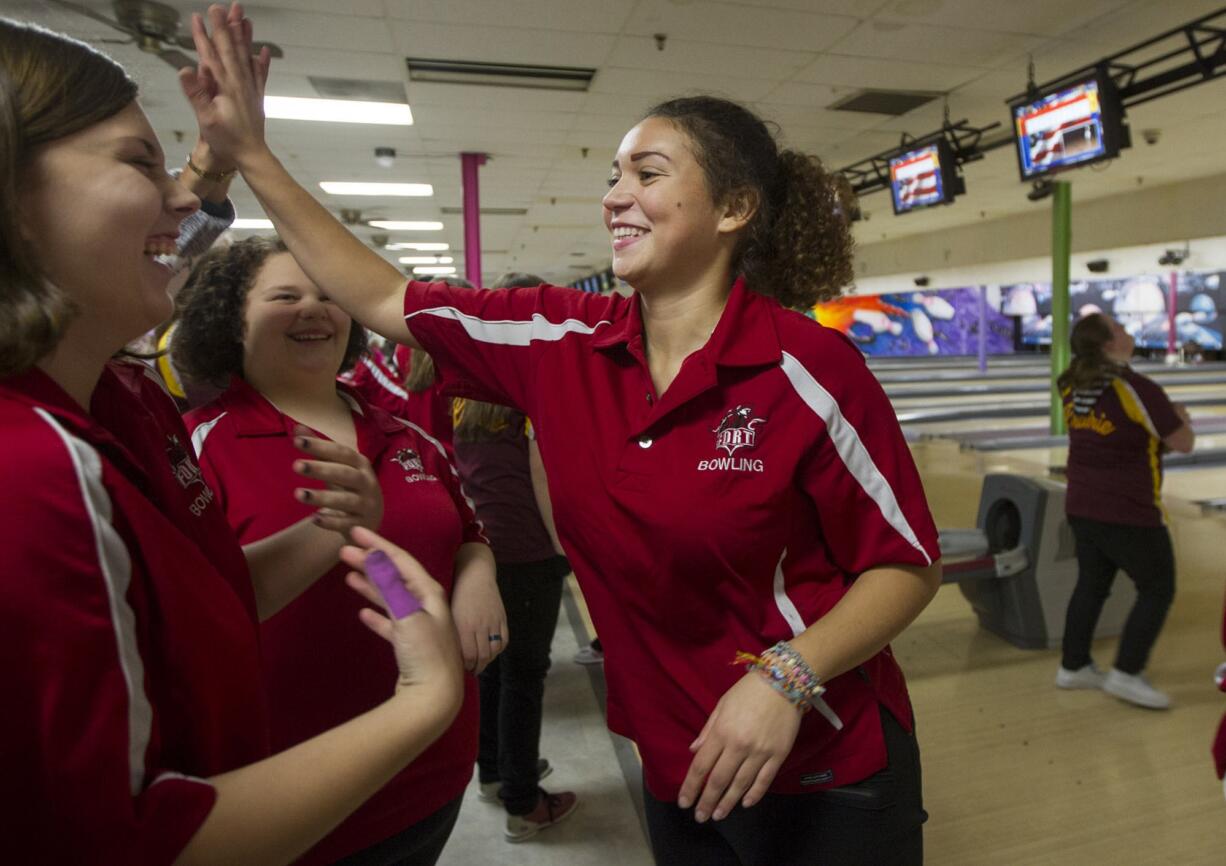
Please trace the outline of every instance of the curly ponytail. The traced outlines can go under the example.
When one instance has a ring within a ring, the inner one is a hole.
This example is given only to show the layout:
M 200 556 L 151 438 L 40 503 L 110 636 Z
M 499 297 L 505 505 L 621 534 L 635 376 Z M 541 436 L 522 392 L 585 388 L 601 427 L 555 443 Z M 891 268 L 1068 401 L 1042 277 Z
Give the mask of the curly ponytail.
M 780 150 L 767 125 L 750 110 L 728 100 L 706 96 L 675 99 L 657 105 L 645 115 L 669 120 L 689 137 L 714 201 L 727 202 L 734 193 L 751 192 L 759 204 L 745 231 L 733 264 L 735 271 L 745 276 L 748 287 L 791 308 L 806 308 L 839 295 L 854 277 L 853 243 L 848 216 L 850 202 L 845 201 L 836 178 L 826 171 L 818 158 L 790 150 Z

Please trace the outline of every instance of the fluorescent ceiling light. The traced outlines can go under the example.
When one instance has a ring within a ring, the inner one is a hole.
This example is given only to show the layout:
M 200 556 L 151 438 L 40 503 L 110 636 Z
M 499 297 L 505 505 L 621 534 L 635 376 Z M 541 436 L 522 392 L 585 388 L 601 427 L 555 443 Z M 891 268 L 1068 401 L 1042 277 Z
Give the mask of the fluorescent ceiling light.
M 273 224 L 271 220 L 264 218 L 238 218 L 231 223 L 230 228 L 237 229 L 273 229 Z
M 433 196 L 433 189 L 431 184 L 419 183 L 378 183 L 325 181 L 319 185 L 326 192 L 333 195 L 377 196 Z
M 398 258 L 398 263 L 406 265 L 445 265 L 452 264 L 455 260 L 450 256 L 435 257 L 437 256 L 406 256 Z
M 303 98 L 276 96 L 266 96 L 264 105 L 267 118 L 330 122 L 359 123 L 408 126 L 414 124 L 410 108 L 407 104 L 336 99 Z
M 413 273 L 421 275 L 452 275 L 456 273 L 456 267 L 434 266 L 419 266 L 413 268 Z
M 401 242 L 388 244 L 384 247 L 389 250 L 412 250 L 425 252 L 444 251 L 449 250 L 449 244 L 444 242 Z
M 443 230 L 444 226 L 443 222 L 433 221 L 376 220 L 372 220 L 367 224 L 373 228 L 395 231 L 438 231 Z

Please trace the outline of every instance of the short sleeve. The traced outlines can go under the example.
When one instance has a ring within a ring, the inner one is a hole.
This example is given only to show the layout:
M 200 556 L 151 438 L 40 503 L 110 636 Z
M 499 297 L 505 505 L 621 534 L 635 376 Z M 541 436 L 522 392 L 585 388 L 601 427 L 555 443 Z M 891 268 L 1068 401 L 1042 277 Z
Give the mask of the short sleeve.
M 1160 439 L 1164 439 L 1183 426 L 1183 421 L 1175 410 L 1174 405 L 1160 385 L 1147 377 L 1135 374 L 1127 379 L 1135 391 L 1153 427 L 1152 432 Z
M 0 580 L 0 633 L 4 634 L 0 671 L 5 680 L 6 710 L 0 717 L 4 772 L 0 774 L 0 799 L 5 809 L 5 856 L 10 862 L 84 862 L 104 864 L 171 864 L 213 807 L 216 792 L 208 782 L 183 776 L 161 761 L 159 718 L 146 693 L 136 617 L 127 590 L 133 578 L 132 558 L 115 525 L 97 453 L 79 442 L 54 459 L 24 459 L 21 466 L 0 466 L 0 511 L 12 517 L 0 522 L 0 542 L 5 552 L 4 576 Z
M 847 573 L 858 574 L 883 564 L 929 566 L 940 558 L 938 536 L 917 470 L 888 398 L 857 353 L 843 349 L 848 356 L 820 369 L 837 369 L 837 375 L 826 375 L 821 381 L 794 357 L 785 355 L 783 368 L 819 429 L 815 443 L 800 465 L 799 483 L 818 511 L 822 536 L 834 564 Z
M 506 405 L 531 416 L 536 404 L 536 371 L 538 363 L 551 346 L 576 335 L 590 335 L 608 321 L 609 299 L 591 294 L 554 286 L 491 290 L 458 288 L 446 284 L 409 281 L 405 295 L 405 319 L 411 333 L 434 360 L 443 390 L 448 394 Z

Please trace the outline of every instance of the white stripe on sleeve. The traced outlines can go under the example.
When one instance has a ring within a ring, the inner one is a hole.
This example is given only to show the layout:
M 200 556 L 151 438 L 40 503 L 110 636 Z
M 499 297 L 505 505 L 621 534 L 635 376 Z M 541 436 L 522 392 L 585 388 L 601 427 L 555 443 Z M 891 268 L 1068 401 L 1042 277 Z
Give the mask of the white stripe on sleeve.
M 921 553 L 928 565 L 932 560 L 903 513 L 893 490 L 872 459 L 854 427 L 845 417 L 833 396 L 821 386 L 796 358 L 787 352 L 782 352 L 781 368 L 802 401 L 823 420 L 836 450 L 846 467 L 864 491 L 877 505 L 884 519 L 915 549 Z
M 360 361 L 372 375 L 375 380 L 382 388 L 401 400 L 408 398 L 408 392 L 397 384 L 385 374 L 383 370 L 371 359 L 364 355 L 360 358 Z
M 406 315 L 406 323 L 418 315 L 427 315 L 458 322 L 472 340 L 485 343 L 512 346 L 527 346 L 534 341 L 552 342 L 560 340 L 570 333 L 592 335 L 600 326 L 610 324 L 610 320 L 602 320 L 591 326 L 577 319 L 567 319 L 559 323 L 551 322 L 539 313 L 534 313 L 530 320 L 519 321 L 509 320 L 484 320 L 451 307 L 439 307 L 420 310 Z
M 807 628 L 798 610 L 786 593 L 783 563 L 788 553 L 785 548 L 777 566 L 774 579 L 774 595 L 777 607 L 792 631 L 794 637 L 798 636 Z M 840 718 L 822 697 L 813 698 L 812 704 L 827 721 L 837 730 L 841 730 L 844 726 Z
M 469 508 L 481 536 L 485 539 L 484 525 L 476 516 L 476 509 L 475 504 L 465 491 L 460 477 L 441 442 L 432 436 L 419 426 L 403 418 L 396 418 L 405 426 L 412 429 L 436 448 L 455 480 L 462 497 Z
M 143 789 L 145 769 L 144 762 L 152 728 L 152 711 L 143 684 L 143 664 L 136 639 L 135 616 L 127 602 L 126 595 L 131 579 L 131 560 L 124 543 L 112 525 L 112 504 L 102 481 L 101 459 L 94 447 L 70 434 L 45 410 L 37 407 L 34 411 L 49 425 L 63 442 L 71 459 L 80 486 L 83 504 L 93 529 L 98 564 L 106 586 L 120 667 L 127 687 L 128 703 L 128 760 L 130 791 L 134 797 Z

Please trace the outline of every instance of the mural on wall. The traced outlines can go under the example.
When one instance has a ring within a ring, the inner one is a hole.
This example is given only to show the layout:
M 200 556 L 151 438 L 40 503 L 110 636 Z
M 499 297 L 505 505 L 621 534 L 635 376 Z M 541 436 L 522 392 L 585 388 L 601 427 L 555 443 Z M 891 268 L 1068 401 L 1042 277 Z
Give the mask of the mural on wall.
M 979 286 L 935 291 L 916 291 L 875 295 L 841 297 L 815 306 L 810 315 L 825 326 L 837 329 L 855 342 L 865 354 L 877 356 L 894 355 L 973 355 L 977 353 L 981 297 Z M 1013 324 L 1002 312 L 997 287 L 988 287 L 987 350 L 989 354 L 1007 354 L 1013 351 Z
M 1138 348 L 1164 350 L 1168 347 L 1169 318 L 1167 305 L 1169 277 L 1147 275 L 1130 278 L 1072 282 L 1070 286 L 1070 311 L 1073 319 L 1095 312 L 1103 312 L 1116 318 L 1133 337 Z M 1205 273 L 1184 273 L 1177 276 L 1176 345 L 1194 344 L 1205 350 L 1221 351 L 1223 347 L 1223 321 L 1219 312 L 1226 301 L 1226 271 Z M 1037 346 L 1051 345 L 1051 286 L 1047 283 L 1024 283 L 1001 287 L 1001 310 L 1004 315 L 1022 317 L 1022 343 Z

